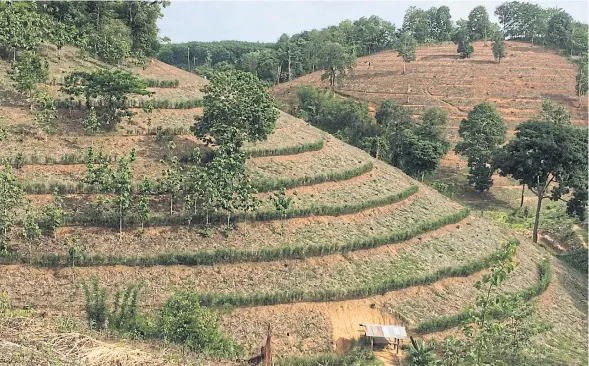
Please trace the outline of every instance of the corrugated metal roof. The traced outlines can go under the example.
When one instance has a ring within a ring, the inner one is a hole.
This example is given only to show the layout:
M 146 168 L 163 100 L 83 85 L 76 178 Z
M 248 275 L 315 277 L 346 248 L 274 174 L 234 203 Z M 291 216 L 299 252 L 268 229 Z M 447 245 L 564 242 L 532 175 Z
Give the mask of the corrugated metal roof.
M 360 324 L 365 328 L 366 336 L 373 337 L 395 338 L 402 339 L 407 338 L 406 328 L 402 326 L 389 325 L 369 324 Z

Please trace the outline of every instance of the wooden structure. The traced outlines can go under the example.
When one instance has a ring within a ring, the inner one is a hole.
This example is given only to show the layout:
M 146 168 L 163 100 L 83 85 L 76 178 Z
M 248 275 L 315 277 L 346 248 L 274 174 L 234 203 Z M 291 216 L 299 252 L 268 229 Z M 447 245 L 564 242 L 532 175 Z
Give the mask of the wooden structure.
M 373 324 L 360 324 L 361 328 L 363 326 L 364 336 L 370 338 L 371 344 L 371 351 L 373 348 L 375 343 L 378 344 L 392 344 L 398 355 L 400 345 L 402 340 L 407 338 L 406 328 L 402 326 L 389 325 Z
M 272 326 L 268 325 L 267 332 L 267 336 L 265 345 L 261 347 L 260 354 L 249 359 L 244 362 L 250 365 L 259 365 L 263 362 L 265 366 L 272 366 L 272 359 L 271 336 L 271 327 Z

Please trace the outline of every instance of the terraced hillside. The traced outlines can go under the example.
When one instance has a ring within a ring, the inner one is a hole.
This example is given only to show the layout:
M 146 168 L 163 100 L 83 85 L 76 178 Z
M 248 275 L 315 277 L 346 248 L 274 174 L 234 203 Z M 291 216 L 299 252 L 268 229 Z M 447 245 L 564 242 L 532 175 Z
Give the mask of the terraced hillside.
M 486 46 L 481 42 L 474 42 L 475 53 L 471 59 L 459 59 L 454 44 L 421 47 L 417 49 L 416 61 L 408 64 L 406 73 L 402 75 L 403 61 L 393 50 L 359 58 L 353 75 L 345 79 L 342 86 L 336 90 L 340 94 L 375 104 L 391 97 L 411 109 L 415 115 L 420 115 L 427 107 L 436 106 L 445 108 L 454 124 L 450 127 L 452 140 L 457 141 L 459 123 L 476 104 L 487 101 L 495 104 L 511 131 L 519 123 L 536 116 L 543 100 L 549 99 L 564 105 L 573 117 L 573 123 L 587 125 L 587 102 L 585 97 L 580 106 L 575 93 L 576 66 L 551 50 L 522 42 L 512 42 L 506 41 L 506 58 L 499 64 L 494 60 L 490 43 Z M 289 101 L 296 99 L 295 90 L 296 85 L 309 84 L 328 87 L 321 79 L 320 71 L 274 87 L 273 92 L 280 100 Z
M 474 42 L 475 53 L 471 59 L 459 59 L 455 44 L 425 46 L 417 48 L 416 61 L 406 64 L 407 72 L 403 74 L 403 61 L 393 50 L 358 58 L 354 73 L 343 81 L 335 90 L 342 97 L 367 102 L 372 114 L 383 100 L 391 98 L 412 111 L 415 118 L 426 109 L 435 106 L 445 109 L 449 115 L 448 138 L 453 144 L 459 140 L 458 130 L 460 122 L 476 104 L 486 101 L 494 104 L 508 127 L 508 139 L 514 134 L 515 127 L 521 122 L 538 116 L 543 100 L 551 100 L 564 106 L 571 115 L 573 124 L 586 126 L 588 122 L 587 97 L 580 101 L 575 92 L 575 81 L 577 66 L 554 51 L 522 42 L 506 41 L 506 56 L 499 65 L 494 59 L 490 42 L 485 46 L 483 42 Z M 468 169 L 466 160 L 451 150 L 441 161 L 441 166 L 434 174 L 434 180 L 448 184 L 461 201 L 478 209 L 506 211 L 520 207 L 521 186 L 511 179 L 495 176 L 492 189 L 482 195 L 476 193 L 468 186 Z M 277 85 L 272 90 L 277 99 L 288 105 L 297 105 L 296 89 L 297 85 L 311 85 L 328 88 L 328 84 L 321 80 L 321 71 L 298 78 L 291 82 Z M 535 196 L 528 191 L 524 202 L 530 212 L 535 212 Z M 561 210 L 559 203 L 551 204 Z
M 50 332 L 57 332 L 55 322 L 71 318 L 78 319 L 76 331 L 84 332 L 84 301 L 80 283 L 96 273 L 111 291 L 139 280 L 146 284 L 140 310 L 156 311 L 175 290 L 186 288 L 198 291 L 204 305 L 222 308 L 224 332 L 246 347 L 246 355 L 255 355 L 264 342 L 267 323 L 272 324 L 274 349 L 276 355 L 305 355 L 344 350 L 349 339 L 358 337 L 358 323 L 382 322 L 403 323 L 415 334 L 427 323 L 439 317 L 459 315 L 477 296 L 472 284 L 487 270 L 492 256 L 504 242 L 517 238 L 521 241 L 516 255 L 520 265 L 501 290 L 539 296 L 541 315 L 553 328 L 534 341 L 538 349 L 546 351 L 546 364 L 586 365 L 587 279 L 554 259 L 539 270 L 549 253 L 486 219 L 387 165 L 292 116 L 281 113 L 275 132 L 264 142 L 245 146 L 251 156 L 246 164 L 262 199 L 279 187 L 288 187 L 287 195 L 295 199 L 284 223 L 265 199 L 257 213 L 238 213 L 234 231 L 228 237 L 221 226 L 204 236 L 198 224 L 187 225 L 180 199 L 172 216 L 169 212 L 167 197 L 151 196 L 153 215 L 144 232 L 136 225 L 125 229 L 120 237 L 110 217 L 97 217 L 92 204 L 99 194 L 80 182 L 85 173 L 84 155 L 89 145 L 113 158 L 137 149 L 134 178 L 158 179 L 164 166 L 159 161 L 171 152 L 153 130 L 154 126 L 175 127 L 167 132 L 177 145 L 173 152 L 183 160 L 195 148 L 206 149 L 188 130 L 200 108 L 174 109 L 159 108 L 149 116 L 140 108 L 132 121 L 123 121 L 117 129 L 97 136 L 85 136 L 78 124 L 82 114 L 77 108 L 59 110 L 59 131 L 56 135 L 40 136 L 35 133 L 28 108 L 5 80 L 0 109 L 0 126 L 9 130 L 8 138 L 0 143 L 0 157 L 21 161 L 16 171 L 34 207 L 41 208 L 55 187 L 63 193 L 66 210 L 66 225 L 58 230 L 55 237 L 45 236 L 31 250 L 16 230 L 11 234 L 12 252 L 1 256 L 0 290 L 6 291 L 15 307 L 32 307 Z M 154 61 L 146 69 L 134 68 L 143 78 L 164 78 L 164 74 L 179 80 L 178 89 L 154 88 L 156 98 L 192 100 L 201 96 L 197 88 L 204 80 Z M 72 50 L 63 65 L 52 60 L 52 73 L 58 78 L 62 71 L 81 68 L 94 61 L 79 61 Z M 20 352 L 19 345 L 30 347 L 31 339 L 15 339 L 13 324 L 2 324 L 0 338 L 18 345 L 9 352 Z M 161 357 L 165 345 L 136 341 L 131 345 L 154 357 Z M 73 267 L 63 239 L 77 238 L 81 253 Z M 181 352 L 171 347 L 166 352 Z

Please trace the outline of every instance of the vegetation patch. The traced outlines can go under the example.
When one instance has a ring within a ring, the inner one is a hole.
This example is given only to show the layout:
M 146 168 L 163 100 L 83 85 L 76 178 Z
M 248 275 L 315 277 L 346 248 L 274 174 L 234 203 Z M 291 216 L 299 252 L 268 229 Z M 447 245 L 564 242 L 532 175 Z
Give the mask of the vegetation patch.
M 437 317 L 420 323 L 414 329 L 416 332 L 424 334 L 438 332 L 458 326 L 468 319 L 470 315 L 467 310 L 461 312 L 453 315 Z M 514 297 L 521 297 L 524 301 L 528 301 L 542 294 L 548 287 L 552 281 L 552 273 L 549 259 L 545 259 L 539 266 L 539 280 L 535 285 L 514 293 L 510 293 L 509 296 Z M 501 319 L 505 316 L 501 311 L 496 310 L 492 313 L 492 317 L 496 319 Z

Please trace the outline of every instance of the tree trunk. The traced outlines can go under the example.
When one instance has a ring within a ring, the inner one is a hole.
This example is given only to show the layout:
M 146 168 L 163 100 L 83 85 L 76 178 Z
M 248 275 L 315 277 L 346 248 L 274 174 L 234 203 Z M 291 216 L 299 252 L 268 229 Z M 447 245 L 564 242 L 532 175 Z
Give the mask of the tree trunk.
M 403 62 L 403 73 L 401 74 L 405 74 L 406 70 L 406 64 L 407 63 Z
M 522 184 L 522 188 L 520 204 L 520 208 L 523 207 L 524 199 L 525 188 L 525 184 Z
M 122 231 L 123 217 L 122 202 L 121 200 L 119 207 L 119 239 L 122 239 Z
M 289 47 L 288 56 L 288 81 L 291 81 L 292 77 L 291 68 L 291 58 L 290 49 Z
M 170 198 L 170 216 L 174 215 L 173 214 L 173 196 L 171 193 Z
M 542 188 L 538 187 L 538 194 L 537 192 L 538 197 L 537 208 L 535 218 L 533 233 L 533 242 L 536 243 L 538 242 L 538 231 L 540 214 L 541 208 L 542 200 L 544 197 L 544 191 Z

